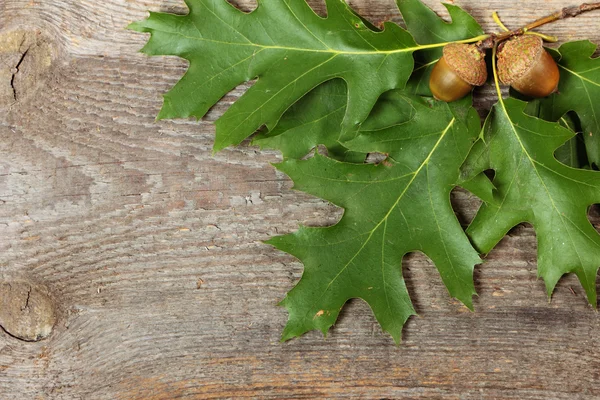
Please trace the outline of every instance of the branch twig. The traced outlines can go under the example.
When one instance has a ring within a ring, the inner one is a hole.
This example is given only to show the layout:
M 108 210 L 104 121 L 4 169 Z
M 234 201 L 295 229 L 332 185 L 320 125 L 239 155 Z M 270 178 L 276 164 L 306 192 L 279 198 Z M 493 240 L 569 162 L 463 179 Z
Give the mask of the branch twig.
M 584 3 L 578 6 L 566 7 L 561 10 L 532 22 L 521 28 L 515 30 L 502 32 L 498 34 L 491 34 L 490 37 L 481 42 L 478 47 L 482 49 L 488 49 L 492 48 L 497 44 L 505 40 L 515 36 L 519 36 L 527 33 L 532 30 L 549 23 L 568 18 L 572 18 L 589 11 L 600 10 L 600 2 L 594 3 Z
M 585 3 L 578 6 L 567 7 L 548 16 L 537 20 L 527 25 L 523 28 L 523 32 L 525 32 L 555 21 L 578 16 L 579 15 L 585 12 L 592 11 L 600 8 L 600 3 Z

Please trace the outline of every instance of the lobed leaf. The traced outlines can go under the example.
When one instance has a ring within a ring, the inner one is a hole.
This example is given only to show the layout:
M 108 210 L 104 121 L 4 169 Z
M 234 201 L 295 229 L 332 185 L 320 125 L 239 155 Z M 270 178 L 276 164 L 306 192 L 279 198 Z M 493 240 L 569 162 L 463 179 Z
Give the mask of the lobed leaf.
M 302 228 L 295 233 L 271 239 L 268 243 L 295 256 L 304 263 L 305 269 L 302 279 L 281 303 L 289 310 L 289 319 L 281 339 L 286 340 L 316 328 L 325 333 L 334 322 L 346 301 L 351 298 L 362 298 L 370 305 L 382 328 L 399 341 L 403 324 L 414 312 L 401 272 L 402 257 L 408 252 L 421 251 L 432 259 L 451 295 L 472 308 L 472 296 L 475 292 L 472 275 L 474 267 L 480 260 L 456 218 L 450 203 L 450 193 L 459 175 L 459 169 L 479 131 L 479 116 L 470 106 L 469 99 L 450 105 L 438 102 L 430 104 L 420 99 L 404 95 L 401 99 L 415 110 L 409 121 L 388 125 L 372 131 L 361 130 L 356 138 L 345 144 L 348 149 L 359 152 L 381 152 L 389 155 L 386 162 L 376 165 L 343 163 L 317 154 L 309 160 L 287 160 L 276 166 L 292 178 L 296 189 L 324 198 L 345 209 L 343 217 L 336 225 L 325 228 Z M 375 116 L 379 121 L 393 121 L 393 116 L 382 114 Z
M 280 150 L 284 158 L 302 158 L 318 145 L 323 145 L 327 148 L 329 156 L 339 160 L 351 162 L 362 162 L 365 158 L 364 154 L 349 151 L 340 141 L 341 129 L 347 102 L 347 91 L 345 83 L 339 79 L 334 79 L 320 85 L 308 93 L 288 109 L 274 129 L 260 134 L 253 140 L 253 144 L 258 145 L 262 148 L 268 148 Z
M 600 262 L 600 236 L 587 218 L 588 207 L 600 201 L 600 172 L 571 168 L 557 161 L 554 156 L 555 150 L 574 136 L 573 132 L 555 123 L 545 121 L 525 114 L 526 103 L 510 98 L 495 104 L 485 123 L 482 140 L 476 143 L 463 168 L 463 178 L 480 175 L 481 171 L 491 168 L 496 172 L 493 180 L 495 201 L 483 204 L 467 231 L 475 246 L 481 253 L 488 253 L 511 228 L 522 222 L 530 222 L 535 228 L 538 244 L 538 274 L 544 279 L 549 297 L 562 274 L 573 272 L 577 274 L 591 304 L 596 305 L 596 275 Z
M 572 112 L 568 112 L 559 118 L 557 122 L 562 126 L 572 131 L 574 136 L 555 151 L 555 156 L 558 161 L 568 166 L 575 168 L 589 168 L 589 162 L 586 153 L 586 148 L 581 129 L 581 124 L 576 113 Z M 524 111 L 526 114 L 551 121 L 553 119 L 546 116 L 548 110 L 541 106 L 544 99 L 535 99 L 537 100 L 529 101 Z M 522 100 L 526 98 L 515 91 L 511 89 L 511 96 L 515 97 Z
M 349 151 L 341 143 L 342 130 L 341 126 L 345 112 L 347 92 L 342 80 L 333 80 L 324 83 L 307 94 L 287 111 L 273 130 L 259 135 L 253 142 L 263 148 L 280 149 L 285 158 L 302 158 L 319 144 L 325 145 L 329 151 L 329 156 L 339 160 L 351 162 L 362 162 L 365 155 Z M 421 44 L 430 44 L 465 39 L 482 35 L 483 31 L 477 22 L 468 13 L 456 6 L 445 4 L 453 22 L 446 22 L 419 0 L 397 0 L 398 7 L 403 15 L 409 31 Z M 429 74 L 433 65 L 441 55 L 441 47 L 419 51 L 413 55 L 419 65 L 409 81 L 410 92 L 417 94 L 430 95 L 428 84 Z M 405 105 L 398 98 L 394 98 L 396 91 L 390 91 L 383 94 L 378 100 L 370 117 L 370 123 L 380 123 L 373 115 L 394 115 L 379 110 L 387 106 L 395 108 L 397 123 L 410 116 L 411 107 Z M 343 140 L 353 138 L 354 132 L 347 132 Z
M 540 116 L 549 120 L 556 121 L 569 111 L 575 111 L 580 119 L 589 162 L 600 167 L 600 101 L 600 58 L 591 58 L 597 46 L 588 40 L 564 43 L 558 50 L 560 57 L 558 63 L 560 71 L 560 81 L 557 93 L 548 98 L 541 101 L 541 107 Z
M 129 28 L 142 32 L 148 32 L 152 34 L 142 52 L 152 55 L 175 55 L 189 60 L 190 64 L 187 72 L 172 90 L 164 96 L 164 104 L 158 118 L 185 118 L 191 116 L 200 118 L 225 94 L 241 83 L 257 79 L 256 83 L 216 122 L 215 151 L 238 144 L 264 124 L 270 129 L 274 127 L 283 113 L 302 96 L 323 82 L 340 77 L 347 83 L 348 92 L 343 124 L 345 130 L 352 130 L 366 118 L 380 95 L 390 89 L 403 88 L 413 69 L 412 53 L 419 48 L 409 33 L 393 23 L 385 22 L 383 31 L 375 31 L 353 12 L 344 0 L 326 0 L 328 18 L 319 18 L 304 0 L 261 0 L 257 9 L 250 13 L 244 13 L 223 0 L 185 0 L 190 14 L 183 16 L 151 12 L 149 19 L 131 24 Z
M 307 94 L 290 108 L 282 117 L 277 125 L 273 130 L 258 135 L 252 142 L 262 148 L 279 149 L 285 158 L 303 158 L 318 145 L 323 145 L 327 148 L 329 157 L 342 161 L 363 163 L 367 154 L 361 152 L 351 151 L 342 143 L 342 122 L 346 107 L 347 90 L 343 81 L 336 79 L 324 83 Z M 369 117 L 362 125 L 363 130 L 375 129 L 407 121 L 414 116 L 414 108 L 405 99 L 405 92 L 398 90 L 393 90 L 383 94 L 378 100 Z M 345 138 L 353 138 L 359 131 L 346 133 Z

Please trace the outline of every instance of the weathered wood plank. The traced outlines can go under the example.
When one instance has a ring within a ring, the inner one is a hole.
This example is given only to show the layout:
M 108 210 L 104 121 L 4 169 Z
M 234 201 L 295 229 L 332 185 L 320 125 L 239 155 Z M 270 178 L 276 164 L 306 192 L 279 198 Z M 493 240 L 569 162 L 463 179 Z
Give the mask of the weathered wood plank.
M 0 281 L 23 279 L 49 288 L 58 320 L 50 339 L 28 343 L 0 333 L 0 398 L 41 399 L 297 398 L 340 397 L 439 399 L 593 399 L 599 397 L 600 316 L 587 305 L 582 291 L 573 276 L 561 281 L 551 304 L 547 301 L 542 282 L 536 279 L 535 236 L 531 227 L 517 227 L 476 271 L 478 293 L 473 314 L 449 297 L 432 264 L 421 255 L 407 256 L 404 273 L 420 316 L 409 321 L 399 348 L 380 329 L 366 304 L 352 300 L 326 341 L 315 331 L 285 344 L 277 342 L 287 316 L 276 304 L 301 276 L 300 263 L 260 242 L 274 235 L 293 231 L 299 224 L 328 225 L 341 215 L 332 205 L 291 190 L 291 181 L 268 165 L 280 156 L 243 145 L 212 156 L 213 122 L 248 86 L 237 88 L 212 110 L 206 121 L 154 121 L 163 94 L 185 71 L 185 62 L 172 58 L 150 58 L 137 53 L 146 37 L 123 29 L 129 22 L 146 17 L 146 9 L 186 12 L 182 1 L 48 1 L 4 0 L 0 2 L 0 35 L 19 30 L 25 40 L 10 52 L 7 36 L 0 37 L 3 62 L 10 66 L 30 44 L 31 54 L 23 59 L 16 84 L 17 102 L 7 101 L 0 109 Z M 495 30 L 490 11 L 498 10 L 506 24 L 513 28 L 565 5 L 557 0 L 538 2 L 464 0 L 455 2 L 473 13 L 488 30 Z M 600 44 L 598 13 L 546 27 L 543 31 L 567 40 L 589 38 Z M 375 22 L 399 18 L 392 0 L 350 0 L 351 5 Z M 459 190 L 453 195 L 459 215 L 468 220 L 478 203 Z M 490 88 L 482 89 L 476 105 L 483 113 L 494 99 Z M 252 2 L 239 0 L 234 3 L 250 10 Z M 444 13 L 442 5 L 427 1 L 435 10 Z M 0 88 L 8 82 L 0 72 Z

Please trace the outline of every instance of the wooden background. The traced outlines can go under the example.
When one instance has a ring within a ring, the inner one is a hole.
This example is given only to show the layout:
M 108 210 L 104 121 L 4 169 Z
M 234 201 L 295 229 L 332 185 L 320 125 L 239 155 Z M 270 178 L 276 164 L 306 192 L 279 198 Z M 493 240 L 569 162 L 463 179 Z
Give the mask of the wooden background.
M 0 319 L 9 333 L 31 339 L 54 326 L 49 338 L 35 342 L 23 341 L 0 330 L 0 398 L 9 399 L 342 398 L 454 399 L 600 399 L 600 315 L 587 305 L 582 290 L 574 277 L 562 279 L 550 304 L 536 275 L 536 242 L 532 227 L 516 227 L 476 270 L 475 314 L 450 298 L 432 264 L 422 255 L 408 255 L 403 269 L 419 315 L 408 322 L 401 347 L 382 332 L 364 301 L 350 301 L 327 339 L 315 331 L 284 344 L 277 342 L 288 315 L 276 304 L 301 276 L 302 266 L 295 259 L 261 243 L 272 236 L 293 231 L 299 224 L 326 225 L 336 221 L 340 211 L 325 202 L 291 190 L 291 181 L 270 166 L 280 155 L 245 145 L 211 156 L 215 120 L 247 86 L 241 86 L 223 99 L 203 122 L 182 120 L 154 122 L 162 96 L 185 71 L 186 63 L 174 58 L 150 58 L 138 53 L 147 36 L 123 29 L 129 22 L 144 18 L 149 10 L 185 13 L 182 0 L 0 0 Z M 489 32 L 497 30 L 490 15 L 495 9 L 512 29 L 568 4 L 558 0 L 456 0 L 475 16 Z M 559 35 L 562 41 L 588 38 L 600 44 L 600 11 L 543 28 L 544 33 Z M 374 22 L 400 18 L 392 0 L 350 0 L 351 5 Z M 472 216 L 478 202 L 459 190 L 453 194 L 457 212 L 464 222 Z M 476 104 L 481 113 L 490 107 L 494 92 L 488 87 L 479 92 Z M 446 10 L 435 0 L 425 1 L 444 16 Z M 244 10 L 253 7 L 250 0 L 235 0 Z M 309 2 L 323 11 L 318 0 Z

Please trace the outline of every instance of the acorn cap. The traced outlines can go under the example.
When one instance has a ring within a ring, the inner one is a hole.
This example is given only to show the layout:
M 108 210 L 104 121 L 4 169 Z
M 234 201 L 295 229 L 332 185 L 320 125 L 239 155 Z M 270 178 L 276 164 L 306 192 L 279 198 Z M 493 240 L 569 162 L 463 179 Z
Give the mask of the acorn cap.
M 450 43 L 443 48 L 443 56 L 446 62 L 454 71 L 459 77 L 472 86 L 481 86 L 487 81 L 487 68 L 485 60 L 485 53 L 473 45 L 454 43 Z
M 544 51 L 542 38 L 531 35 L 523 35 L 514 38 L 504 43 L 497 56 L 497 63 L 499 78 L 505 84 L 509 85 L 516 81 L 526 74 L 534 65 Z

